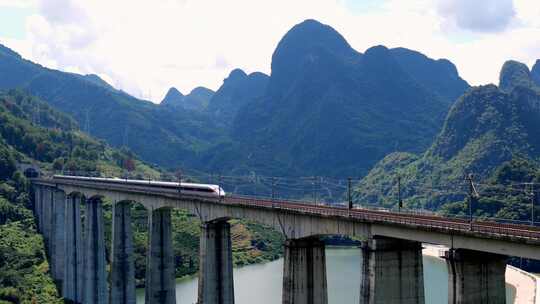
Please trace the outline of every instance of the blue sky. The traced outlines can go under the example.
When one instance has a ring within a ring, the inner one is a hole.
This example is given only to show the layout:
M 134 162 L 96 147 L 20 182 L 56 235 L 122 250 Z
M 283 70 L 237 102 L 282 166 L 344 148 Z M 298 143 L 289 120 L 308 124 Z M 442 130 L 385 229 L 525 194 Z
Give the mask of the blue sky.
M 19 39 L 24 39 L 26 35 L 25 26 L 27 17 L 35 14 L 35 10 L 30 7 L 0 7 L 0 37 L 3 37 Z
M 51 68 L 86 74 L 97 74 L 116 87 L 139 97 L 159 102 L 170 86 L 175 86 L 185 94 L 198 85 L 216 90 L 232 69 L 241 68 L 248 72 L 260 71 L 270 73 L 271 55 L 280 38 L 294 25 L 306 19 L 315 19 L 333 27 L 344 36 L 357 51 L 363 52 L 369 47 L 382 44 L 388 47 L 405 47 L 419 51 L 433 58 L 446 58 L 455 63 L 462 77 L 474 85 L 497 82 L 499 70 L 505 60 L 514 59 L 531 65 L 540 55 L 540 1 L 536 0 L 319 0 L 275 0 L 271 1 L 243 0 L 212 1 L 204 0 L 0 0 L 0 43 L 12 48 L 26 58 Z

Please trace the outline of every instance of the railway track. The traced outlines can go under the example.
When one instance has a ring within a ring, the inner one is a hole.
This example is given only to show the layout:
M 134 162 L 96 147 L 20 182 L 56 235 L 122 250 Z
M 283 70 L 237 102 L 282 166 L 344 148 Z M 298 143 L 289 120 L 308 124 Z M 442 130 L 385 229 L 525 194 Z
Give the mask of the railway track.
M 225 198 L 225 202 L 235 203 L 239 203 L 247 205 L 257 205 L 263 207 L 268 207 L 305 212 L 322 215 L 340 216 L 365 220 L 424 226 L 428 228 L 431 227 L 468 232 L 472 231 L 476 232 L 493 233 L 510 236 L 522 237 L 540 239 L 540 227 L 529 226 L 516 224 L 502 223 L 491 221 L 473 221 L 472 225 L 468 220 L 456 218 L 447 218 L 440 216 L 380 211 L 365 209 L 348 209 L 340 207 L 336 207 L 317 205 L 281 200 L 255 199 L 247 197 L 235 196 Z

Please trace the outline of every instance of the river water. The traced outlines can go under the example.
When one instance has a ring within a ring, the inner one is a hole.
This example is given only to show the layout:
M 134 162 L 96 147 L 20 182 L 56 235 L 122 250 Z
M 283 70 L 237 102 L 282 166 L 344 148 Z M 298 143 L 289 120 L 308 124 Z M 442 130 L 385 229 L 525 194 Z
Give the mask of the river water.
M 267 263 L 252 265 L 234 269 L 235 304 L 277 304 L 281 303 L 283 259 Z M 326 248 L 328 290 L 329 304 L 359 304 L 359 295 L 361 260 L 360 250 L 356 248 Z M 448 282 L 446 264 L 440 259 L 429 256 L 423 256 L 424 268 L 424 280 L 426 303 L 431 304 L 448 304 Z M 176 287 L 177 304 L 192 304 L 197 302 L 197 277 L 178 279 Z M 507 303 L 513 303 L 514 291 L 513 287 L 507 285 Z M 137 291 L 137 303 L 144 304 L 144 289 Z

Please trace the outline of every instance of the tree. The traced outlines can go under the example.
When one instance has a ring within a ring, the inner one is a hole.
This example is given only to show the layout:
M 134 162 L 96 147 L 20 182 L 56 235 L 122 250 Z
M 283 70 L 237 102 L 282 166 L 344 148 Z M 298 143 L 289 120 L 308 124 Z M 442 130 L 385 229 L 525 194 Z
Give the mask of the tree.
M 16 169 L 16 165 L 14 157 L 12 155 L 7 148 L 1 146 L 0 151 L 0 178 L 1 180 L 5 180 L 11 177 L 12 176 Z
M 135 170 L 135 163 L 133 159 L 131 158 L 126 158 L 124 162 L 124 168 L 128 171 L 130 172 Z
M 16 189 L 20 192 L 26 192 L 28 189 L 28 182 L 26 178 L 23 173 L 19 171 L 15 171 L 13 174 L 12 179 L 12 181 Z
M 59 171 L 63 169 L 64 163 L 64 162 L 63 158 L 58 158 L 54 160 L 53 165 L 53 170 Z

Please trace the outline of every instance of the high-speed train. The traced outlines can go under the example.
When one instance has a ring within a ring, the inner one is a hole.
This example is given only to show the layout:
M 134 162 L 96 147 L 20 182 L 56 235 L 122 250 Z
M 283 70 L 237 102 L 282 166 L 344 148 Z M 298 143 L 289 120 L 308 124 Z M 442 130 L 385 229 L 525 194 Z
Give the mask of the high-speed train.
M 224 197 L 226 194 L 224 190 L 218 185 L 208 184 L 168 182 L 148 180 L 137 180 L 114 178 L 106 178 L 88 177 L 78 176 L 54 175 L 52 179 L 63 180 L 76 180 L 88 182 L 103 183 L 114 183 L 126 185 L 146 186 L 150 186 L 153 188 L 172 190 L 178 193 L 189 195 L 211 197 Z

